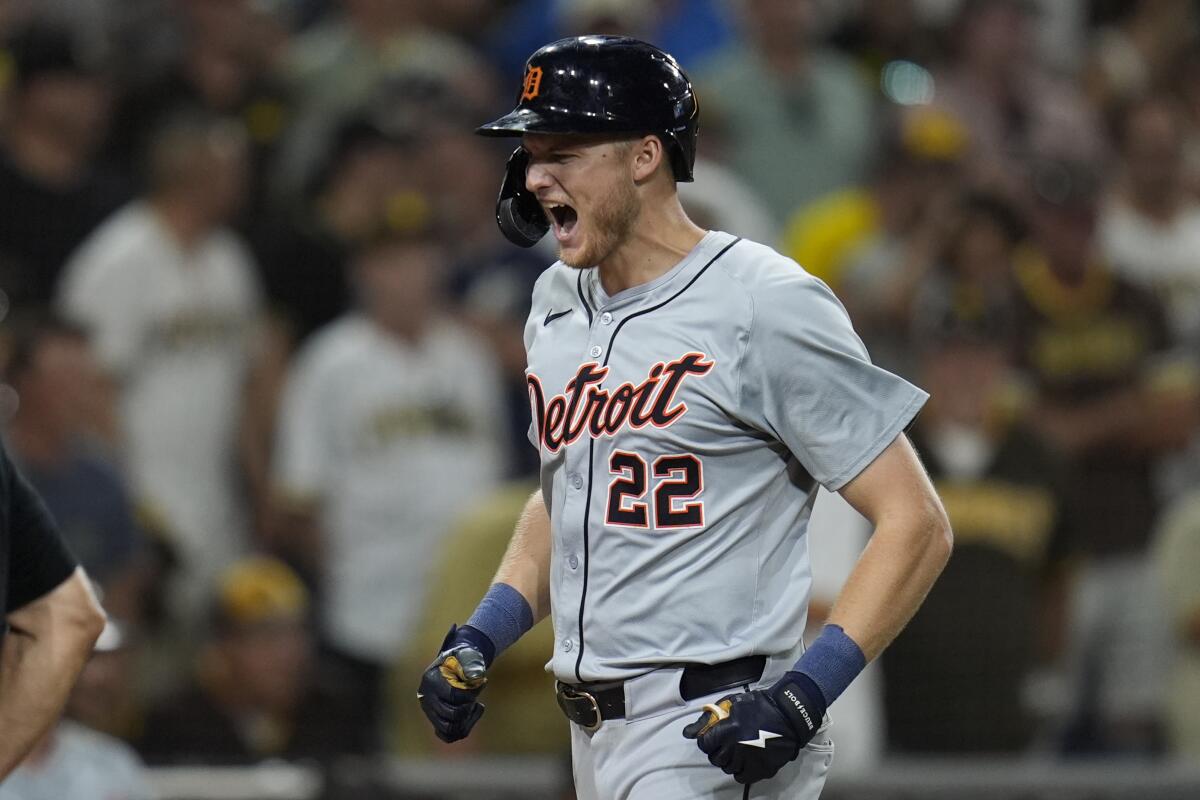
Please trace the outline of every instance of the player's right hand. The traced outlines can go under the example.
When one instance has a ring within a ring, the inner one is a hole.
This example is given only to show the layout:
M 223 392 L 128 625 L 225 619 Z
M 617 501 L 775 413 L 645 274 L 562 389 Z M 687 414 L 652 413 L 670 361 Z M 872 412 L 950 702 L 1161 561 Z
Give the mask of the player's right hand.
M 459 636 L 457 627 L 452 626 L 437 657 L 422 675 L 417 697 L 424 713 L 431 723 L 438 738 L 449 743 L 465 738 L 482 715 L 486 707 L 476 699 L 487 682 L 486 673 L 487 667 L 483 654 Z

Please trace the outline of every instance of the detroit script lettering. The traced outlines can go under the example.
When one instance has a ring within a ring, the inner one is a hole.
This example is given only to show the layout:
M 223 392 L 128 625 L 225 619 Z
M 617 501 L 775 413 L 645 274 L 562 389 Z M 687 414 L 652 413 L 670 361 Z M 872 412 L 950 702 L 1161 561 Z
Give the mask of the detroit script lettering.
M 686 377 L 706 375 L 716 364 L 702 353 L 692 352 L 670 362 L 654 364 L 645 380 L 637 384 L 626 382 L 610 391 L 599 386 L 610 370 L 592 361 L 581 365 L 576 374 L 566 385 L 564 393 L 555 395 L 547 402 L 540 378 L 532 372 L 527 379 L 533 416 L 537 422 L 539 439 L 549 452 L 556 452 L 562 445 L 572 443 L 586 432 L 592 437 L 611 436 L 627 425 L 635 429 L 650 425 L 661 428 L 667 427 L 687 411 L 686 402 L 675 403 L 675 397 Z

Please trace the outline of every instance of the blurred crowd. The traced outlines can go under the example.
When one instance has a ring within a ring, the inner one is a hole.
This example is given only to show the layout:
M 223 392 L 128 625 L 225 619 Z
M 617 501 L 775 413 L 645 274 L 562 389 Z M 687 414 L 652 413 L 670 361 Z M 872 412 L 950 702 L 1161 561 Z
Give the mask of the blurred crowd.
M 703 113 L 695 182 L 679 188 L 696 222 L 774 245 L 835 289 L 875 359 L 933 394 L 911 433 L 946 504 L 956 535 L 956 554 L 920 613 L 884 657 L 867 711 L 839 728 L 841 738 L 875 737 L 881 754 L 1200 755 L 1200 7 L 1188 0 L 3 0 L 0 4 L 0 405 L 7 442 L 99 587 L 113 621 L 61 724 L 0 798 L 46 796 L 20 787 L 121 784 L 138 797 L 138 764 L 332 760 L 347 755 L 442 753 L 416 716 L 410 690 L 452 620 L 463 621 L 486 587 L 534 476 L 521 337 L 533 282 L 555 253 L 513 248 L 496 231 L 493 207 L 508 145 L 474 136 L 473 127 L 512 106 L 526 55 L 559 35 L 625 32 L 674 52 L 697 85 Z M 453 752 L 563 752 L 568 740 L 543 668 L 550 632 L 537 629 L 499 663 L 480 733 Z M 830 598 L 815 597 L 810 623 L 818 626 Z

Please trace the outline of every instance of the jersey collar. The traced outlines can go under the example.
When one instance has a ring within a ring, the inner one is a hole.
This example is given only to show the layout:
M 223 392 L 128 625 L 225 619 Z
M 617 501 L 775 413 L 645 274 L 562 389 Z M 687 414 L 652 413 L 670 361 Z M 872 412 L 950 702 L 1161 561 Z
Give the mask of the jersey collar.
M 628 288 L 610 296 L 602 288 L 597 267 L 590 269 L 584 281 L 589 300 L 597 310 L 617 308 L 642 299 L 653 299 L 670 291 L 681 281 L 686 282 L 722 248 L 735 239 L 733 235 L 719 231 L 709 231 L 684 258 L 664 274 L 649 282 Z

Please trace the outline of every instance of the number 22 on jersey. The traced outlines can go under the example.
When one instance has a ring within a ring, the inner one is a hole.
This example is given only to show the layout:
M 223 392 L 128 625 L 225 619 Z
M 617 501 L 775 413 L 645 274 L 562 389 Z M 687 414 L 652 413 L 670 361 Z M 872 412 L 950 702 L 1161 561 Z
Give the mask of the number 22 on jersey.
M 703 491 L 703 472 L 701 460 L 692 454 L 666 455 L 658 457 L 648 466 L 646 460 L 636 453 L 617 450 L 611 454 L 609 471 L 614 477 L 609 486 L 606 517 L 606 525 L 615 527 L 650 528 L 649 519 L 653 516 L 655 529 L 701 528 L 704 523 L 703 503 L 695 500 Z M 654 488 L 651 498 L 647 499 L 652 475 Z

